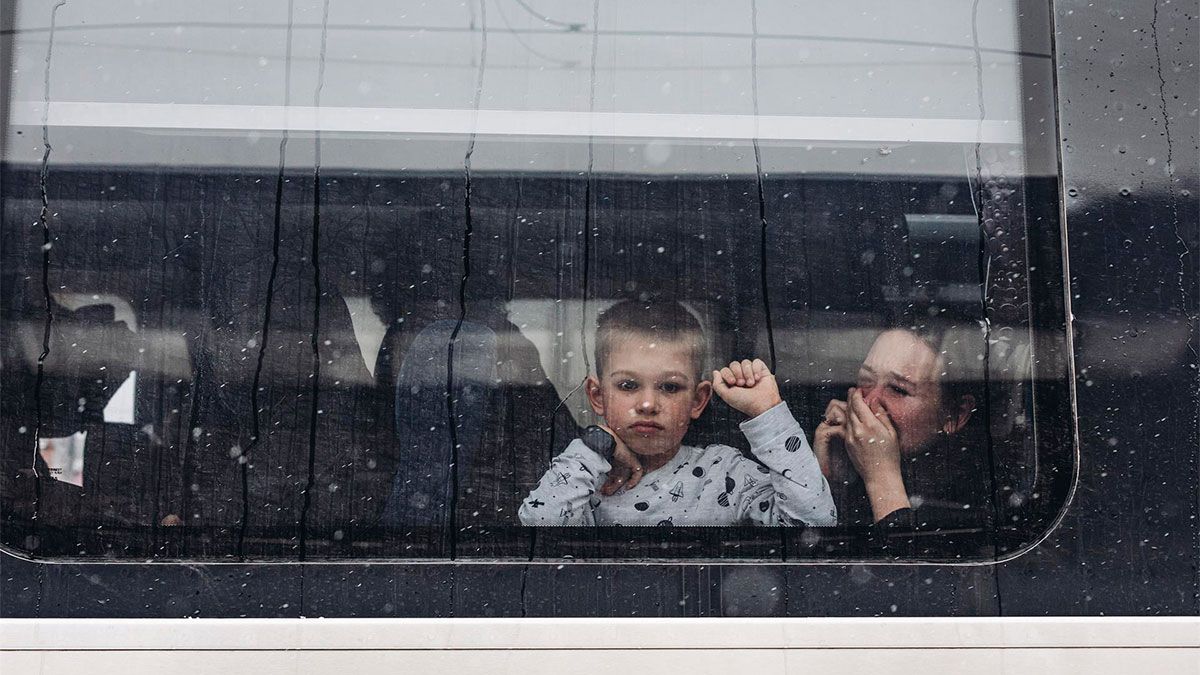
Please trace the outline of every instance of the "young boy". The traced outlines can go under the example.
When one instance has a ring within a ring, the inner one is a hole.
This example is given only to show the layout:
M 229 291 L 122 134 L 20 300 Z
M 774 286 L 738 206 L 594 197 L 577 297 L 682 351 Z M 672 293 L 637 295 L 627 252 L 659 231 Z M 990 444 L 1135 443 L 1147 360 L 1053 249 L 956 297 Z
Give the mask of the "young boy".
M 624 301 L 605 311 L 598 320 L 595 354 L 596 376 L 589 376 L 585 386 L 592 409 L 606 421 L 604 427 L 592 426 L 555 458 L 541 480 L 519 507 L 521 523 L 532 526 L 649 525 L 708 526 L 747 524 L 833 526 L 837 518 L 830 490 L 801 428 L 781 398 L 774 377 L 762 360 L 734 362 L 712 374 L 712 383 L 703 380 L 704 340 L 699 322 L 680 304 Z M 715 390 L 728 404 L 752 418 L 740 425 L 760 465 L 730 446 L 717 445 L 701 448 L 680 445 L 691 421 L 700 417 Z

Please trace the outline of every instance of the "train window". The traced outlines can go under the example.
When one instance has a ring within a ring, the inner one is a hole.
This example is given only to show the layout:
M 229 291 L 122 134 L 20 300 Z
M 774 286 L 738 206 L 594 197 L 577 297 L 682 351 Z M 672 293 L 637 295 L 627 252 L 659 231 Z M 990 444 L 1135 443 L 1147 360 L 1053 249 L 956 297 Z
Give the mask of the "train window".
M 2 299 L 2 544 L 9 552 L 46 559 L 253 560 L 998 560 L 1026 550 L 1050 529 L 1069 498 L 1075 464 L 1047 7 L 1022 0 L 905 3 L 667 3 L 471 0 L 396 11 L 390 4 L 297 0 L 285 3 L 100 6 L 19 2 L 4 46 L 12 76 L 4 107 Z

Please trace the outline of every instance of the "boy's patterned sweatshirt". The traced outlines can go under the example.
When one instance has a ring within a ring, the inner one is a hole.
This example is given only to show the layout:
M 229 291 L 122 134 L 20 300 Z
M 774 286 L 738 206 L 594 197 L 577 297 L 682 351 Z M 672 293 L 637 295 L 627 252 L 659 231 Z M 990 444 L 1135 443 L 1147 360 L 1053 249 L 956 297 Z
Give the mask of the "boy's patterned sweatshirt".
M 739 425 L 760 465 L 731 446 L 717 445 L 700 448 L 684 445 L 666 465 L 646 474 L 635 488 L 604 497 L 599 492 L 612 465 L 577 438 L 552 462 L 549 469 L 519 507 L 520 522 L 530 526 L 588 526 L 597 525 L 654 526 L 790 525 L 835 526 L 836 511 L 828 485 L 804 433 L 784 402 Z

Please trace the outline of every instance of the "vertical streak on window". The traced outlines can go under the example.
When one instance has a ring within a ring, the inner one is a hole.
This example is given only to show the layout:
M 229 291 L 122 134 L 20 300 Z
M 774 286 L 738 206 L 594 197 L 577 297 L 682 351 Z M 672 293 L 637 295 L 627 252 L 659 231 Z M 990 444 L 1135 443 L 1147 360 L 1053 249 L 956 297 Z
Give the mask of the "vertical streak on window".
M 196 454 L 196 445 L 199 440 L 198 428 L 201 410 L 200 401 L 201 382 L 205 375 L 204 368 L 197 366 L 192 375 L 189 391 L 190 407 L 183 454 L 180 464 L 181 470 L 181 496 L 180 513 L 185 525 L 193 520 L 192 501 L 192 487 L 194 479 L 194 466 Z M 207 178 L 202 178 L 198 202 L 198 211 L 199 221 L 197 229 L 197 236 L 200 258 L 198 279 L 200 308 L 203 315 L 210 316 L 209 311 L 211 304 L 207 280 L 212 268 L 211 257 L 207 266 L 204 259 L 208 251 L 205 240 L 207 221 L 207 214 L 205 208 Z M 207 346 L 209 334 L 208 330 L 199 331 L 196 354 L 202 356 L 208 353 Z
M 982 371 L 983 379 L 981 410 L 985 420 L 991 420 L 990 406 L 992 393 L 990 384 L 991 328 L 989 309 L 991 259 L 988 238 L 987 215 L 988 207 L 987 190 L 983 180 L 981 147 L 982 129 L 986 114 L 984 91 L 982 56 L 979 40 L 978 17 L 979 0 L 973 0 L 971 14 L 971 26 L 973 57 L 975 67 L 978 114 L 976 139 L 974 145 L 975 173 L 975 203 L 980 235 L 978 263 L 982 325 L 984 334 Z M 995 463 L 995 450 L 990 430 L 984 434 L 986 439 L 993 520 L 993 532 L 1000 523 L 999 515 L 997 475 Z M 1000 590 L 1000 576 L 993 571 L 993 576 L 998 614 L 1003 615 L 1003 600 Z
M 986 328 L 990 330 L 988 325 L 987 306 L 990 287 L 990 258 L 988 254 L 987 241 L 988 234 L 984 225 L 986 209 L 986 192 L 982 177 L 982 166 L 981 147 L 982 129 L 986 116 L 984 93 L 982 58 L 978 36 L 978 23 L 977 18 L 979 0 L 973 0 L 972 9 L 972 40 L 975 70 L 978 114 L 976 140 L 973 147 L 975 164 L 975 188 L 971 191 L 973 202 L 980 228 L 979 269 L 981 284 L 981 304 Z
M 1166 171 L 1168 179 L 1168 191 L 1173 231 L 1182 251 L 1179 255 L 1179 271 L 1177 275 L 1178 286 L 1181 298 L 1181 312 L 1190 332 L 1194 330 L 1196 316 L 1190 310 L 1189 295 L 1186 285 L 1186 259 L 1190 253 L 1187 242 L 1180 232 L 1179 211 L 1175 187 L 1179 179 L 1175 177 L 1175 167 L 1173 161 L 1173 142 L 1171 132 L 1170 116 L 1165 92 L 1166 81 L 1163 75 L 1163 66 L 1160 47 L 1158 29 L 1159 1 L 1154 0 L 1151 27 L 1151 33 L 1154 50 L 1158 83 L 1159 103 L 1166 145 Z M 1186 344 L 1193 357 L 1199 356 L 1193 339 L 1189 339 Z
M 752 35 L 751 44 L 752 99 L 755 128 L 755 132 L 752 140 L 755 162 L 758 207 L 761 230 L 760 243 L 760 272 L 762 296 L 770 359 L 771 371 L 775 372 L 777 365 L 776 350 L 769 292 L 769 284 L 767 266 L 768 236 L 768 226 L 764 188 L 764 179 L 758 134 L 759 114 L 757 56 L 758 27 L 757 22 L 757 0 L 751 0 Z
M 303 494 L 303 501 L 299 526 L 299 559 L 304 560 L 306 555 L 308 515 L 311 505 L 311 495 L 315 482 L 315 472 L 321 363 L 319 332 L 322 291 L 319 256 L 321 175 L 321 132 L 318 127 L 314 132 L 314 171 L 313 204 L 310 262 L 312 268 L 314 289 L 313 324 L 310 343 L 312 355 L 311 360 L 312 364 L 308 459 L 306 485 Z M 318 65 L 317 83 L 314 95 L 313 108 L 320 110 L 326 62 L 329 8 L 329 0 L 323 2 L 322 27 Z
M 451 453 L 450 477 L 451 487 L 449 504 L 450 560 L 456 559 L 457 549 L 458 448 L 458 439 L 454 406 L 453 386 L 454 382 L 454 355 L 456 342 L 466 317 L 466 294 L 470 271 L 470 248 L 473 226 L 471 206 L 472 182 L 472 158 L 476 142 L 478 113 L 480 105 L 486 66 L 487 48 L 487 33 L 486 0 L 480 0 L 480 60 L 478 65 L 476 85 L 472 103 L 472 127 L 464 160 L 464 233 L 462 255 L 462 271 L 458 293 L 459 307 L 459 316 L 448 342 L 446 397 Z
M 585 367 L 585 375 L 574 388 L 564 396 L 550 415 L 549 444 L 547 458 L 554 458 L 557 441 L 557 420 L 559 412 L 584 386 L 591 371 L 591 362 L 587 342 L 589 327 L 587 320 L 587 304 L 589 295 L 591 243 L 594 231 L 591 188 L 594 169 L 594 135 L 589 127 L 588 146 L 588 162 L 585 176 L 584 219 L 584 246 L 582 259 L 581 320 L 581 345 Z M 598 54 L 598 40 L 599 0 L 593 0 L 592 31 L 589 89 L 589 116 L 595 112 L 595 91 Z M 537 528 L 529 528 L 531 537 L 528 561 L 532 562 L 536 552 Z M 527 564 L 523 570 L 521 595 L 522 615 L 525 616 L 525 584 L 528 568 Z M 580 24 L 564 24 L 570 32 L 578 32 L 584 26 Z M 545 18 L 548 23 L 557 23 Z
M 33 507 L 33 521 L 37 521 L 41 504 L 42 490 L 38 466 L 42 425 L 43 391 L 45 362 L 50 353 L 50 339 L 53 321 L 53 302 L 49 284 L 50 254 L 52 240 L 49 222 L 50 213 L 48 191 L 49 159 L 52 149 L 49 138 L 50 77 L 57 13 L 61 7 L 66 4 L 66 0 L 60 0 L 51 11 L 44 76 L 44 95 L 42 115 L 42 138 L 44 147 L 39 176 L 41 207 L 38 220 L 43 233 L 42 256 L 42 287 L 45 303 L 45 321 L 43 333 L 42 350 L 38 357 L 35 387 L 35 403 L 36 413 L 33 446 L 32 468 L 34 477 L 35 497 Z
M 585 365 L 585 379 L 590 372 L 591 364 L 587 342 L 588 331 L 587 312 L 589 291 L 591 246 L 595 228 L 592 204 L 592 183 L 594 167 L 594 136 L 590 128 L 587 147 L 588 159 L 585 177 L 584 212 L 584 243 L 582 255 L 581 322 L 581 336 L 582 354 Z M 595 98 L 598 44 L 598 32 L 599 0 L 593 0 L 593 25 L 591 45 L 589 92 L 589 120 L 595 111 Z
M 583 388 L 587 381 L 586 375 L 576 386 L 561 399 L 549 416 L 550 429 L 549 430 L 549 446 L 547 456 L 547 462 L 554 457 L 557 441 L 557 423 L 558 415 L 570 400 Z M 529 528 L 534 532 L 537 528 Z
M 530 535 L 530 546 L 526 565 L 522 566 L 521 584 L 519 594 L 521 617 L 526 618 L 528 614 L 527 609 L 527 587 L 529 567 L 528 563 L 532 562 L 535 554 L 538 528 L 532 527 L 527 529 Z
M 768 225 L 765 200 L 764 179 L 758 134 L 759 114 L 757 43 L 758 37 L 757 0 L 750 0 L 752 25 L 751 48 L 752 102 L 753 107 L 755 130 L 752 142 L 754 153 L 758 208 L 760 224 L 760 270 L 761 288 L 769 350 L 770 367 L 773 374 L 777 371 L 777 357 L 770 301 L 767 257 L 768 249 Z M 788 557 L 786 529 L 779 527 L 781 560 L 786 561 Z M 784 612 L 786 616 L 788 605 L 786 575 L 783 585 L 784 603 Z
M 237 548 L 238 559 L 244 559 L 244 545 L 249 521 L 249 496 L 248 473 L 249 456 L 260 442 L 261 426 L 259 403 L 259 391 L 268 342 L 274 292 L 279 265 L 281 234 L 281 211 L 288 130 L 286 126 L 281 132 L 273 221 L 272 260 L 266 293 L 260 344 L 251 390 L 252 428 L 250 440 L 246 448 L 238 458 L 240 464 L 242 495 L 242 511 Z M 290 106 L 290 82 L 291 74 L 294 0 L 289 0 L 286 35 L 284 86 L 284 108 Z

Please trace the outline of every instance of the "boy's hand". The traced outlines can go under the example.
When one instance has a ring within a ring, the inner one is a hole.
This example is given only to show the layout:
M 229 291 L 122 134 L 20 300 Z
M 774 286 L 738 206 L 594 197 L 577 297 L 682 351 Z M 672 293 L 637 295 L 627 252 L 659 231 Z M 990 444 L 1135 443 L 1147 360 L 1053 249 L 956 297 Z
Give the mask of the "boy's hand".
M 728 366 L 713 372 L 713 386 L 718 395 L 731 406 L 750 417 L 757 417 L 782 401 L 775 378 L 765 363 L 760 359 L 731 362 Z
M 645 473 L 639 459 L 611 429 L 604 425 L 599 426 L 612 436 L 615 442 L 612 465 L 606 481 L 600 489 L 601 496 L 610 496 L 623 488 L 632 489 L 638 484 Z

